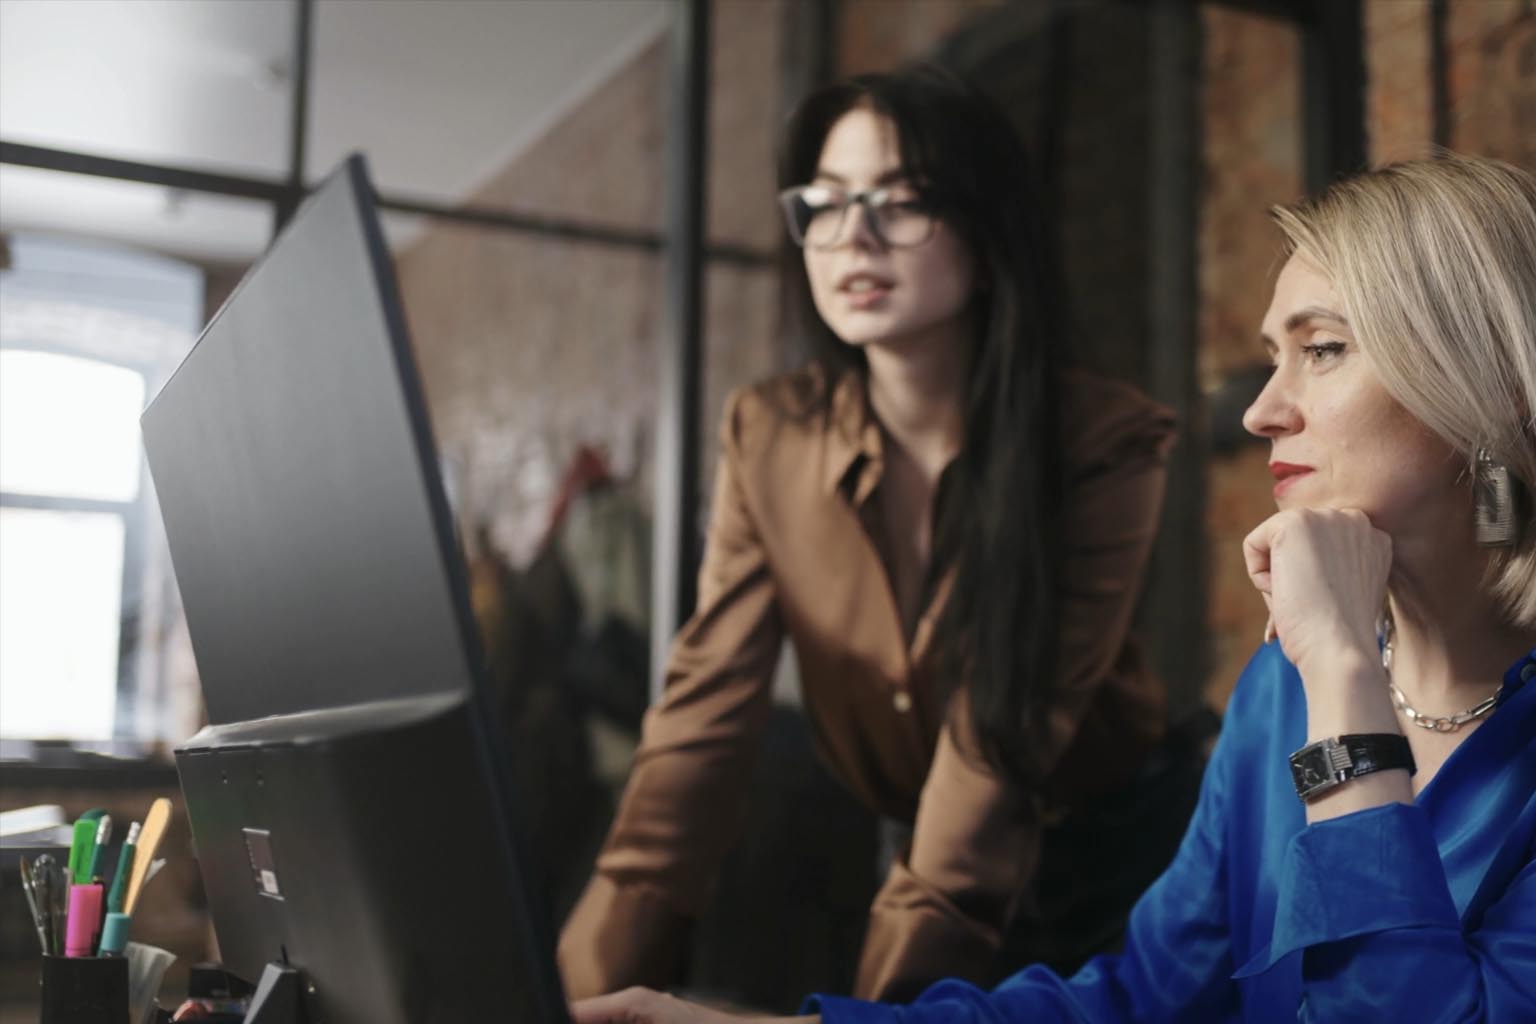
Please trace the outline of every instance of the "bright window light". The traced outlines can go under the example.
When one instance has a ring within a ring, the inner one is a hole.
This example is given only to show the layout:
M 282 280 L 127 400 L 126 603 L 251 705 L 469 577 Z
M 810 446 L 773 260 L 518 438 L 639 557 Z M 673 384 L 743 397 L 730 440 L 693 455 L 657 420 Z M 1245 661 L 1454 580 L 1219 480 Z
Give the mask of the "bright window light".
M 109 740 L 113 737 L 116 706 L 124 527 L 121 517 L 110 513 L 69 512 L 0 507 L 0 610 L 0 722 L 7 737 Z
M 9 493 L 126 502 L 135 499 L 139 486 L 139 416 L 144 404 L 144 377 L 132 370 L 88 359 L 33 351 L 8 349 L 0 352 L 0 489 Z

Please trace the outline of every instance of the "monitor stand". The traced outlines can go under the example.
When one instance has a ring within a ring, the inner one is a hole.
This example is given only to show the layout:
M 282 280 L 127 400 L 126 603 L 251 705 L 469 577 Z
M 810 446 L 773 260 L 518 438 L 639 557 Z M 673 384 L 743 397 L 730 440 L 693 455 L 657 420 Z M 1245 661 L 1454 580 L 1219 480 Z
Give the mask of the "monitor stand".
M 309 1024 L 304 1002 L 305 986 L 302 974 L 297 968 L 277 962 L 270 962 L 265 967 L 242 1024 Z

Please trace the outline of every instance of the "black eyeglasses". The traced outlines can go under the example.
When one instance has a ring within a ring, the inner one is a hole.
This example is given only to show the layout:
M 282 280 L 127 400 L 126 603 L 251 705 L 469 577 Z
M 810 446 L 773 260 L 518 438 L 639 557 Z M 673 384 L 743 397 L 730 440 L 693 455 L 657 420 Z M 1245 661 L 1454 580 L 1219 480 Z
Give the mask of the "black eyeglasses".
M 932 236 L 937 221 L 930 205 L 905 186 L 850 191 L 833 186 L 812 184 L 786 189 L 778 195 L 790 234 L 797 245 L 815 249 L 831 249 L 842 243 L 847 238 L 848 212 L 854 206 L 862 207 L 871 232 L 882 245 L 893 248 L 920 246 Z

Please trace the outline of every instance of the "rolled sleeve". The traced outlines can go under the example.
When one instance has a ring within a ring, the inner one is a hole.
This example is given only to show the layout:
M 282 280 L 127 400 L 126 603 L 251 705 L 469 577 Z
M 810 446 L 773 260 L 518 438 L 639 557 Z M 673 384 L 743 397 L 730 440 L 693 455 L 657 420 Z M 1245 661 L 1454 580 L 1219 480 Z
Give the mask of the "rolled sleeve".
M 1279 882 L 1276 918 L 1271 946 L 1235 972 L 1239 978 L 1261 973 L 1289 954 L 1305 948 L 1356 936 L 1405 928 L 1445 928 L 1459 931 L 1458 915 L 1448 889 L 1427 815 L 1417 806 L 1390 803 L 1308 826 L 1291 838 Z
M 1418 805 L 1390 804 L 1310 825 L 1292 838 L 1284 860 L 1274 932 L 1270 947 L 1251 959 L 1235 976 L 1240 978 L 1264 973 L 1294 954 L 1301 954 L 1305 995 L 1299 1019 L 1313 1021 L 1374 1018 L 1425 1021 L 1481 1021 L 1536 1020 L 1536 865 L 1528 862 L 1508 890 L 1470 931 L 1465 929 L 1447 882 L 1428 814 Z
M 1019 892 L 1033 875 L 1038 851 L 1038 832 L 1029 806 L 981 761 L 961 752 L 950 729 L 943 731 L 921 798 L 910 850 L 895 863 L 871 907 L 869 927 L 854 990 L 857 995 L 885 999 L 913 998 L 938 977 L 950 976 L 978 980 L 989 970 Z
M 806 998 L 799 1011 L 803 1015 L 818 1014 L 824 1024 L 901 1024 L 905 1019 L 900 1007 L 831 995 L 817 994 Z

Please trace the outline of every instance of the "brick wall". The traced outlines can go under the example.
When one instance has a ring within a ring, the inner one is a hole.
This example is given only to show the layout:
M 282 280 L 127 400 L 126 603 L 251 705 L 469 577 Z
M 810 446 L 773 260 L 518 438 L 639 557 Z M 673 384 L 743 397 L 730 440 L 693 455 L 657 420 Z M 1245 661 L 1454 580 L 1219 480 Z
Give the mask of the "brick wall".
M 1453 0 L 1448 7 L 1447 38 L 1449 51 L 1450 147 L 1506 160 L 1536 172 L 1536 9 L 1529 0 Z M 1381 55 L 1395 60 L 1398 55 Z
M 1503 159 L 1528 168 L 1536 167 L 1536 7 L 1521 0 L 1452 0 L 1445 20 L 1450 149 Z M 1370 0 L 1366 5 L 1367 51 L 1370 71 L 1369 104 L 1371 159 L 1377 163 L 1423 155 L 1433 140 L 1433 92 L 1431 86 L 1430 14 L 1427 3 L 1398 0 Z
M 1380 162 L 1421 156 L 1433 132 L 1431 80 L 1430 16 L 1428 3 L 1372 0 L 1364 7 L 1366 44 L 1370 74 L 1367 85 L 1367 112 L 1370 130 L 1370 154 L 1373 161 Z
M 1258 328 L 1278 266 L 1279 238 L 1264 212 L 1270 205 L 1295 198 L 1302 190 L 1300 115 L 1299 41 L 1295 28 L 1277 20 L 1207 4 L 1202 13 L 1205 42 L 1203 62 L 1204 184 L 1200 205 L 1199 256 L 1198 377 L 1209 394 L 1239 371 L 1267 361 L 1258 339 Z M 1253 445 L 1208 460 L 1206 513 L 1210 666 L 1206 692 L 1213 705 L 1222 707 L 1239 672 L 1259 642 L 1267 616 L 1263 604 L 1246 577 L 1241 552 L 1241 538 L 1273 511 L 1265 446 Z
M 999 6 L 1001 0 L 842 0 L 835 65 L 838 74 L 844 76 L 891 69 L 905 62 L 923 57 L 948 35 L 961 29 L 973 18 Z

